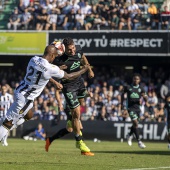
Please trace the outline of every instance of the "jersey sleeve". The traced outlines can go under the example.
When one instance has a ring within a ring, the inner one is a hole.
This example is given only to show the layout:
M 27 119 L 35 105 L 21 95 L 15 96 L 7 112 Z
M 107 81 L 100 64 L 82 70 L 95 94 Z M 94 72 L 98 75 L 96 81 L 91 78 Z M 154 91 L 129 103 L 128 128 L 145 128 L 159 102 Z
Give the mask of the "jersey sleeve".
M 51 77 L 56 77 L 54 78 L 62 79 L 64 76 L 64 71 L 59 68 L 58 66 L 51 64 L 51 70 L 50 71 Z

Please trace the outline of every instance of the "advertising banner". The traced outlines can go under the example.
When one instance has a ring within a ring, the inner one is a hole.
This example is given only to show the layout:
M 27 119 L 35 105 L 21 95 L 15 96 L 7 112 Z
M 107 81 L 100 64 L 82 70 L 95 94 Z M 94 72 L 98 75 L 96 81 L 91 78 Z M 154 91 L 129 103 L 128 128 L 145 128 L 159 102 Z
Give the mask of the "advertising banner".
M 137 55 L 154 56 L 154 55 L 158 56 L 164 55 L 162 56 L 168 55 L 170 56 L 169 50 L 170 46 L 169 41 L 168 32 L 141 32 L 133 32 L 135 31 L 127 32 L 108 32 L 106 31 L 96 32 L 91 31 L 89 32 L 85 31 L 87 32 L 65 32 L 53 33 L 49 33 L 49 43 L 50 43 L 56 39 L 62 39 L 66 37 L 70 37 L 74 39 L 75 42 L 82 46 L 83 50 L 86 55 L 91 55 L 95 56 L 102 55 Z
M 1 32 L 0 35 L 0 54 L 11 55 L 9 54 L 16 55 L 35 55 L 42 54 L 46 45 L 46 33 L 32 32 Z
M 83 126 L 83 133 L 85 138 L 90 140 L 96 138 L 102 140 L 125 140 L 126 138 L 127 133 L 129 132 L 132 125 L 132 123 L 119 121 L 121 122 L 103 121 L 84 121 L 82 122 Z M 141 122 L 143 123 L 139 123 L 139 126 L 140 138 L 147 141 L 167 141 L 166 134 L 167 136 L 167 128 L 165 124 L 166 123 L 150 122 Z M 11 130 L 10 134 L 10 137 L 22 137 L 28 134 L 32 131 L 34 131 L 40 121 L 34 120 L 32 121 L 26 122 L 22 125 L 24 126 L 20 126 L 15 130 L 17 131 L 14 136 Z M 45 120 L 41 121 L 41 122 L 46 131 L 48 136 L 50 136 L 56 133 L 56 129 L 60 129 L 66 126 L 66 121 L 60 121 L 60 122 L 56 124 L 56 122 Z M 64 138 L 72 139 L 72 135 L 66 135 Z

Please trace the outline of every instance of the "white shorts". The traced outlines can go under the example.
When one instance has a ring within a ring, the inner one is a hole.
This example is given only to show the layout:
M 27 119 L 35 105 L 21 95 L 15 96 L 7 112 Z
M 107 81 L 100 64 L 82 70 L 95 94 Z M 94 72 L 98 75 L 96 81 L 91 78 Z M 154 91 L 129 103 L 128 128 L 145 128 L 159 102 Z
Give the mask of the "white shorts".
M 12 105 L 10 107 L 7 112 L 6 117 L 8 121 L 13 120 L 15 122 L 20 118 L 25 116 L 29 110 L 33 107 L 33 101 L 31 100 L 29 100 L 24 96 L 20 93 L 19 92 L 15 92 L 14 95 L 14 101 Z

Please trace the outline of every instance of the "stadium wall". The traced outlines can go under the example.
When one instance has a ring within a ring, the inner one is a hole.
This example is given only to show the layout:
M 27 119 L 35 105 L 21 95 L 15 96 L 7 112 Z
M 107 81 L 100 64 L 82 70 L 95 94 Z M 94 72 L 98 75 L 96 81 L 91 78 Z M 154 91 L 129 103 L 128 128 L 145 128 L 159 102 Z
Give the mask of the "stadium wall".
M 95 138 L 102 140 L 109 140 L 114 141 L 124 139 L 126 138 L 126 134 L 130 131 L 130 128 L 132 124 L 127 122 L 123 122 L 99 121 L 84 121 L 83 124 L 84 129 L 83 130 L 84 135 L 85 139 L 93 140 Z M 33 131 L 37 128 L 38 123 L 42 123 L 48 136 L 52 135 L 62 128 L 66 127 L 66 121 L 55 122 L 53 121 L 47 121 L 45 120 L 41 121 L 35 120 L 31 120 L 33 121 L 25 122 L 24 124 L 13 131 L 10 132 L 10 137 L 21 138 L 26 135 Z M 139 126 L 141 138 L 146 141 L 167 141 L 166 136 L 167 130 L 165 124 L 166 123 L 150 122 L 146 122 L 144 123 L 140 123 Z M 66 136 L 65 135 L 64 139 L 74 139 L 73 134 L 70 134 Z

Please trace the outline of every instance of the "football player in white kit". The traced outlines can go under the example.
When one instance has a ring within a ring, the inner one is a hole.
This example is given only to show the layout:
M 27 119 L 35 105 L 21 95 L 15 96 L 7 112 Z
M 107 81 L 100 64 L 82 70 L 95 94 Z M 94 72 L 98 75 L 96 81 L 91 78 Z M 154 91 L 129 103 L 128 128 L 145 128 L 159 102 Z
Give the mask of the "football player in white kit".
M 33 107 L 33 103 L 34 99 L 40 95 L 46 85 L 49 81 L 50 79 L 54 84 L 58 84 L 51 78 L 54 77 L 59 79 L 64 78 L 70 80 L 74 79 L 78 77 L 89 69 L 89 65 L 85 65 L 82 69 L 82 70 L 68 74 L 59 68 L 58 66 L 51 64 L 58 54 L 57 51 L 56 47 L 54 45 L 50 45 L 45 48 L 43 56 L 41 57 L 36 56 L 31 58 L 28 64 L 26 74 L 23 80 L 17 88 L 15 89 L 14 94 L 14 101 L 13 103 L 8 110 L 5 119 L 3 123 L 0 127 L 0 140 L 3 145 L 4 145 L 4 139 L 7 134 L 8 136 L 8 131 L 13 129 L 22 124 L 25 120 L 26 119 L 31 119 L 33 115 L 33 113 L 31 109 Z
M 7 111 L 13 102 L 13 95 L 12 95 L 7 92 L 8 89 L 6 85 L 2 85 L 1 89 L 0 98 L 0 125 L 1 125 L 5 118 L 5 116 L 7 112 Z M 5 142 L 4 146 L 8 146 L 7 139 L 7 135 L 5 139 L 4 137 L 4 144 Z

